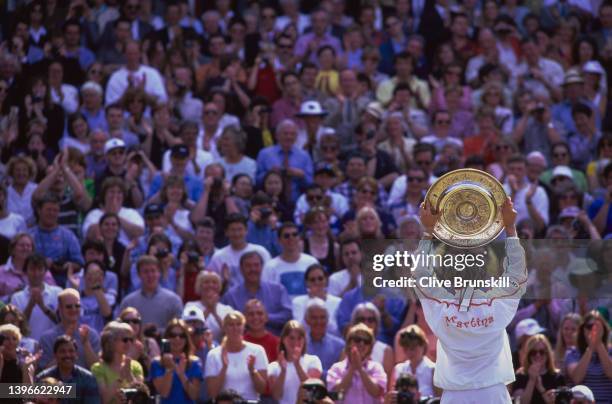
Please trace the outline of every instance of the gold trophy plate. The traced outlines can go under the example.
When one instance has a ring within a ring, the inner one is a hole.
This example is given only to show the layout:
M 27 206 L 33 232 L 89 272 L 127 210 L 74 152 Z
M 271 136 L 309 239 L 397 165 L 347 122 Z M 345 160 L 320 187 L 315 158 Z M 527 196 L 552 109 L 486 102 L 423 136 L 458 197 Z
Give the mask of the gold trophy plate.
M 459 169 L 450 172 L 439 178 L 429 189 L 425 198 L 435 211 L 441 212 L 441 216 L 434 228 L 434 236 L 446 244 L 456 247 L 465 248 L 477 247 L 487 244 L 498 236 L 503 229 L 503 223 L 501 213 L 501 208 L 506 198 L 505 190 L 499 181 L 494 177 L 486 172 L 474 169 Z

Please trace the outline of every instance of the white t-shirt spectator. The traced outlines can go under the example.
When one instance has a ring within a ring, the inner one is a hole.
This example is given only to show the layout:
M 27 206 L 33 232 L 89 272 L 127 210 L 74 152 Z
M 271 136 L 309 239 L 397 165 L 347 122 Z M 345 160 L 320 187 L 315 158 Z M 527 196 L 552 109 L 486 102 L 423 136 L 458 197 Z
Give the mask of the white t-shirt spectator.
M 35 224 L 35 220 L 33 208 L 31 202 L 33 194 L 38 185 L 33 182 L 29 182 L 24 188 L 23 192 L 20 194 L 10 185 L 7 189 L 7 202 L 6 209 L 11 212 L 21 215 L 25 220 L 28 227 Z
M 280 404 L 295 404 L 301 383 L 294 364 L 292 362 L 288 362 L 285 378 L 285 382 L 283 386 L 283 393 L 282 398 L 277 402 Z M 304 354 L 300 359 L 300 364 L 306 374 L 310 370 L 317 370 L 322 373 L 322 364 L 319 358 L 314 355 Z M 281 370 L 279 363 L 275 361 L 268 366 L 268 376 L 273 376 L 277 378 L 280 376 Z
M 120 68 L 112 74 L 106 88 L 106 93 L 105 104 L 108 105 L 119 101 L 130 84 L 128 79 L 131 75 L 131 80 L 137 84 L 144 82 L 144 90 L 147 94 L 156 98 L 158 103 L 163 103 L 167 101 L 167 95 L 163 79 L 159 72 L 154 68 L 144 65 L 140 65 L 136 71 L 129 71 L 125 66 Z
M 119 218 L 127 221 L 144 229 L 145 224 L 143 219 L 136 209 L 122 207 L 118 213 Z M 83 223 L 82 230 L 82 234 L 86 235 L 89 228 L 94 224 L 98 224 L 100 219 L 105 213 L 99 209 L 94 209 L 87 214 Z M 121 229 L 119 233 L 119 240 L 122 244 L 126 245 L 131 241 L 123 229 Z
M 228 352 L 228 366 L 222 390 L 232 389 L 245 399 L 250 400 L 259 400 L 259 395 L 255 389 L 248 369 L 247 360 L 250 354 L 255 357 L 255 371 L 267 370 L 268 364 L 268 360 L 263 346 L 244 341 L 245 347 L 239 352 Z M 208 354 L 205 367 L 205 377 L 211 377 L 218 376 L 223 366 L 222 357 L 222 345 L 212 349 Z
M 222 330 L 222 325 L 217 322 L 214 315 L 210 314 L 206 318 L 205 314 L 205 323 L 206 327 L 210 329 L 213 335 L 214 341 L 220 342 L 223 335 Z M 216 305 L 215 310 L 219 317 L 223 320 L 226 316 L 228 314 L 234 311 L 232 307 L 218 302 Z M 199 308 L 204 314 L 206 310 L 204 305 L 199 301 L 190 301 L 185 306 L 185 310 L 190 306 L 195 306 Z
M 231 245 L 222 248 L 214 253 L 208 266 L 207 269 L 215 272 L 222 276 L 223 276 L 223 265 L 227 263 L 230 273 L 229 287 L 232 287 L 243 282 L 243 278 L 240 269 L 240 259 L 242 255 L 248 252 L 254 251 L 260 254 L 263 259 L 264 265 L 269 261 L 271 257 L 269 252 L 263 247 L 257 244 L 247 243 L 246 247 L 241 250 L 234 250 Z
M 327 290 L 329 294 L 336 296 L 340 296 L 350 282 L 350 274 L 348 269 L 343 269 L 343 270 L 333 273 L 329 278 L 328 286 Z M 362 278 L 360 273 L 357 279 L 358 285 L 359 287 L 362 283 Z
M 61 106 L 67 114 L 71 114 L 77 111 L 79 104 L 79 93 L 77 89 L 73 86 L 68 84 L 61 84 L 60 89 L 62 96 L 53 88 L 51 88 L 51 98 L 52 102 L 57 104 Z
M 327 331 L 337 336 L 340 336 L 336 320 L 336 312 L 341 301 L 339 297 L 332 295 L 328 293 L 325 300 L 325 307 L 328 313 L 328 322 Z M 293 318 L 295 319 L 304 325 L 306 325 L 304 319 L 306 308 L 311 299 L 308 295 L 301 295 L 294 298 L 292 303 L 293 311 Z
M 283 284 L 291 298 L 306 293 L 304 274 L 309 266 L 313 264 L 317 264 L 318 260 L 312 256 L 307 254 L 301 253 L 299 259 L 295 262 L 287 262 L 280 256 L 275 257 L 264 265 L 262 276 L 263 281 Z
M 403 373 L 407 373 L 412 375 L 417 379 L 420 393 L 425 396 L 434 396 L 433 385 L 433 375 L 435 368 L 435 363 L 431 361 L 428 357 L 424 356 L 423 359 L 416 368 L 416 374 L 413 374 L 409 360 L 395 365 L 393 372 L 394 371 L 395 378 L 397 378 Z
M 0 220 L 0 234 L 9 239 L 12 239 L 16 234 L 21 232 L 25 232 L 27 229 L 26 223 L 24 219 L 21 215 L 15 213 L 9 212 L 8 216 Z

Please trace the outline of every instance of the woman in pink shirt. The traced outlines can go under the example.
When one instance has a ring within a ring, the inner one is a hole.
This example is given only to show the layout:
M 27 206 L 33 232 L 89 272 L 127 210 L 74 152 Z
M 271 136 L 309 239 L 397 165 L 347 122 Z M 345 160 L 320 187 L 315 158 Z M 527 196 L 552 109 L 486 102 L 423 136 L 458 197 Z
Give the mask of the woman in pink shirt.
M 373 334 L 369 327 L 360 323 L 350 328 L 346 336 L 345 359 L 334 364 L 330 369 L 327 375 L 327 381 L 328 387 L 331 391 L 343 393 L 345 403 L 376 404 L 382 403 L 387 382 L 387 377 L 382 365 L 369 359 L 375 339 Z

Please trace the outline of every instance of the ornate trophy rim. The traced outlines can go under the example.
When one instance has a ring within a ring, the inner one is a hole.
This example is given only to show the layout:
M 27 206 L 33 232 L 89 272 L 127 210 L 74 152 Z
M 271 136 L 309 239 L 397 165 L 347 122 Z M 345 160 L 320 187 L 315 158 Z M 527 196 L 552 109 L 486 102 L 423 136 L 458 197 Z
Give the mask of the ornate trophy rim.
M 435 237 L 449 246 L 463 248 L 473 248 L 485 245 L 496 239 L 503 229 L 503 223 L 501 215 L 501 207 L 506 198 L 506 193 L 502 185 L 495 177 L 488 173 L 477 169 L 465 168 L 449 172 L 440 177 L 428 190 L 425 198 L 435 210 L 442 212 L 440 218 L 433 231 Z

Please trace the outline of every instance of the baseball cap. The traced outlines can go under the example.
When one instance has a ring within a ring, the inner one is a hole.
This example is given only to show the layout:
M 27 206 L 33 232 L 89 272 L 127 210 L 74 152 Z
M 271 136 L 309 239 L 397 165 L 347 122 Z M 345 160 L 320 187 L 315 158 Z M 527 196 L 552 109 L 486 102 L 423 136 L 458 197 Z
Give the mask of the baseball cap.
M 299 117 L 310 116 L 322 116 L 327 115 L 327 112 L 324 110 L 319 102 L 314 100 L 310 100 L 302 103 L 300 107 L 300 111 L 295 115 Z
M 184 308 L 182 315 L 182 320 L 187 321 L 199 321 L 203 323 L 204 325 L 205 321 L 204 314 L 200 308 L 194 305 L 189 305 Z
M 162 205 L 155 203 L 150 203 L 145 207 L 144 212 L 144 216 L 147 217 L 155 215 L 162 215 L 164 212 Z
M 107 154 L 111 151 L 118 148 L 126 148 L 125 142 L 121 139 L 117 138 L 112 138 L 108 140 L 107 140 L 104 147 L 104 153 Z
M 567 71 L 564 77 L 563 86 L 571 84 L 579 83 L 580 84 L 584 83 L 584 80 L 579 70 L 572 68 Z
M 602 75 L 605 73 L 604 72 L 603 68 L 599 62 L 595 60 L 593 60 L 586 62 L 583 66 L 583 72 L 588 73 L 590 73 Z
M 188 157 L 189 157 L 189 150 L 187 146 L 182 144 L 178 144 L 173 146 L 170 150 L 171 152 L 170 154 L 171 158 L 175 158 L 184 159 Z
M 573 179 L 573 174 L 570 167 L 563 165 L 559 165 L 554 168 L 552 172 L 552 176 L 551 179 L 560 176 L 569 177 L 567 178 Z
M 546 329 L 540 326 L 538 322 L 534 319 L 529 318 L 521 321 L 516 325 L 515 332 L 515 337 L 518 341 L 523 335 L 532 336 L 542 332 L 546 330 Z
M 573 387 L 572 386 L 571 390 L 573 394 L 574 398 L 583 399 L 593 402 L 595 401 L 593 393 L 587 386 L 583 385 L 577 385 Z
M 374 117 L 379 120 L 382 120 L 384 115 L 384 110 L 382 106 L 379 102 L 375 101 L 368 103 L 365 109 L 365 113 L 366 112 Z

